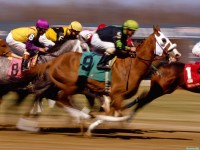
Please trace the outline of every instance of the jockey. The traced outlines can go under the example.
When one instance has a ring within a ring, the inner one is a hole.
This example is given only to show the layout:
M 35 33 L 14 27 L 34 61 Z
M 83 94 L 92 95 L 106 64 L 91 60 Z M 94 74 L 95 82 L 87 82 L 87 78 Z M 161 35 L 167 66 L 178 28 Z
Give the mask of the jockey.
M 30 54 L 36 53 L 40 52 L 38 51 L 44 52 L 48 49 L 47 48 L 43 48 L 38 41 L 39 37 L 44 34 L 49 27 L 49 23 L 44 19 L 40 19 L 36 21 L 36 26 L 28 27 L 24 27 L 18 28 L 11 30 L 11 31 L 6 38 L 6 43 L 7 41 L 8 45 L 16 49 L 20 52 L 23 52 L 22 70 L 24 70 L 28 69 L 27 66 L 28 61 Z
M 192 49 L 192 54 L 197 57 L 200 57 L 200 42 L 199 42 L 195 44 Z
M 134 34 L 137 29 L 138 31 L 139 26 L 137 22 L 133 20 L 128 20 L 124 22 L 123 26 L 119 27 L 115 26 L 108 26 L 104 28 L 97 31 L 93 36 L 91 41 L 91 45 L 97 49 L 103 50 L 104 52 L 104 54 L 100 60 L 97 66 L 98 69 L 110 69 L 110 68 L 107 64 L 109 60 L 113 58 L 115 55 L 116 50 L 127 50 L 135 52 L 136 49 L 131 39 L 132 35 Z
M 76 39 L 78 34 L 82 31 L 82 26 L 78 21 L 74 21 L 72 22 L 71 22 L 69 26 L 59 27 L 52 27 L 48 29 L 46 33 L 39 38 L 39 42 L 43 44 L 44 46 L 49 48 L 50 47 L 54 46 L 55 44 L 55 42 L 60 41 L 64 39 Z
M 85 49 L 90 49 L 91 47 L 91 41 L 93 34 L 97 32 L 99 30 L 107 26 L 105 25 L 107 24 L 101 23 L 103 24 L 99 24 L 96 30 L 84 30 L 80 32 L 78 37 L 80 41 L 81 41 L 87 44 L 87 46 L 85 46 Z

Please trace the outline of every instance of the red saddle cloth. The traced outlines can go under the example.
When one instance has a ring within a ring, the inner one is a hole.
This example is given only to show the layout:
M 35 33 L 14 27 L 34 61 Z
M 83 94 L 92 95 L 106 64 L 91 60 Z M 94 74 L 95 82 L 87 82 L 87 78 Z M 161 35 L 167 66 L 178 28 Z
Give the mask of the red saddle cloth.
M 200 86 L 200 73 L 198 73 L 198 71 L 200 68 L 200 62 L 196 62 L 195 64 L 185 64 L 184 73 L 184 78 L 187 88 L 193 88 L 199 86 Z

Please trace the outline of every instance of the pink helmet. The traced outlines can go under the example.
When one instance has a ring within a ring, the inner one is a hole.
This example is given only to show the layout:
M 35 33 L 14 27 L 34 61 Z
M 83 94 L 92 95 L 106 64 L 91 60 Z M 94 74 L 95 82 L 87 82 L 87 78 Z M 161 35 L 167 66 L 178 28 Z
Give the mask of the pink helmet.
M 99 24 L 97 28 L 97 32 L 99 29 L 105 28 L 107 25 L 103 23 L 101 24 Z
M 49 23 L 44 19 L 39 19 L 38 21 L 37 19 L 36 26 L 37 28 L 48 29 L 49 27 Z

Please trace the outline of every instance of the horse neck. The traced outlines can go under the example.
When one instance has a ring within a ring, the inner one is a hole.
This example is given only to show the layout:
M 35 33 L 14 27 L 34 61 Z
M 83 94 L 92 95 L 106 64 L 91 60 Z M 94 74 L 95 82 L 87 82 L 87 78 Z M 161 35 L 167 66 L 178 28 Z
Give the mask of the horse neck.
M 137 48 L 136 58 L 134 59 L 134 63 L 132 63 L 132 68 L 138 68 L 140 71 L 141 75 L 145 73 L 149 68 L 153 61 L 155 57 L 154 50 L 155 52 L 155 45 L 157 44 L 151 44 L 156 42 L 154 37 L 152 36 L 154 35 L 150 35 L 143 43 L 140 47 Z
M 67 52 L 82 52 L 82 49 L 80 45 L 80 41 L 78 40 L 68 40 L 66 41 L 62 44 L 61 45 L 59 44 L 56 45 L 49 50 L 53 52 L 50 53 L 45 55 L 40 55 L 38 59 L 38 63 L 42 63 L 50 61 L 59 56 Z
M 113 65 L 113 78 L 115 78 L 115 82 L 118 83 L 119 81 L 123 81 L 125 84 L 127 89 L 126 94 L 127 99 L 128 97 L 129 99 L 130 95 L 134 95 L 137 91 L 140 83 L 141 81 L 147 73 L 150 68 L 150 66 L 155 56 L 154 54 L 155 44 L 151 44 L 156 42 L 154 37 L 152 36 L 150 36 L 150 37 L 146 39 L 144 43 L 137 49 L 137 53 L 135 58 L 129 58 L 122 59 L 118 58 L 114 67 Z M 116 88 L 119 88 L 117 85 Z
M 65 53 L 66 52 L 82 52 L 82 49 L 80 45 L 81 45 L 80 41 L 77 39 L 75 40 L 69 40 L 64 43 L 60 48 L 60 50 L 59 50 L 61 54 Z

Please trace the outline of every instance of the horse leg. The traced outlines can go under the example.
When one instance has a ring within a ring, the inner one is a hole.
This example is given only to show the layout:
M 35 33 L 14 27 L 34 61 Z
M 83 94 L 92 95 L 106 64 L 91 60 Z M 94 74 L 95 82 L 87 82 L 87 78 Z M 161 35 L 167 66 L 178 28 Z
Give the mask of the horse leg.
M 17 121 L 16 127 L 21 130 L 35 132 L 37 132 L 41 129 L 38 126 L 38 121 L 30 119 L 30 117 L 32 114 L 33 109 L 36 104 L 37 103 L 35 103 L 37 99 L 38 101 L 38 97 L 31 97 L 33 96 L 29 97 L 29 105 L 26 112 L 24 114 L 20 119 L 19 117 L 18 123 Z M 36 115 L 35 112 L 34 110 L 34 115 Z M 27 118 L 29 119 L 26 119 Z
M 90 95 L 85 95 L 87 100 L 88 100 L 90 107 L 91 108 L 93 108 L 95 103 L 95 97 L 89 96 Z
M 176 88 L 177 86 L 176 81 L 175 79 L 171 79 L 167 80 L 167 79 L 160 78 L 160 80 L 159 80 L 156 78 L 152 78 L 151 82 L 151 86 L 149 91 L 146 95 L 146 93 L 141 93 L 143 94 L 139 96 L 135 101 L 136 102 L 137 100 L 137 105 L 133 111 L 131 112 L 130 119 L 128 120 L 132 119 L 136 112 L 142 108 L 146 105 L 151 102 L 155 99 L 166 94 L 172 93 Z

